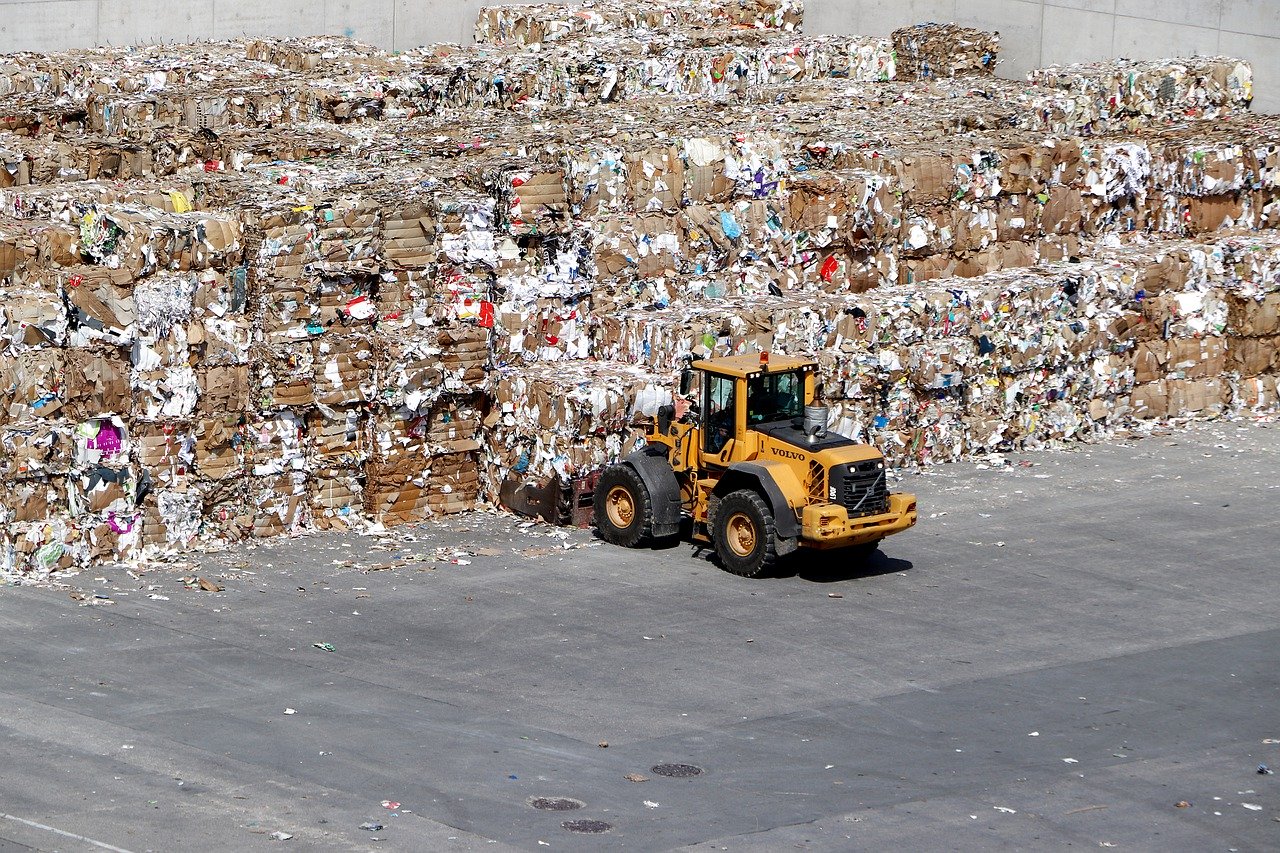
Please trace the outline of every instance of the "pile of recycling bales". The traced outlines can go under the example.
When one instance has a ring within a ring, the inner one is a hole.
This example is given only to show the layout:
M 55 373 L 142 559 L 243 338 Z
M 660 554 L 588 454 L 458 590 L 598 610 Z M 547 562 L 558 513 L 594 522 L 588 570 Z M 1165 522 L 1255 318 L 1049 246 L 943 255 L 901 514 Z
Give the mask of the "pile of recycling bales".
M 890 39 L 804 35 L 798 1 L 665 0 L 659 4 L 539 5 L 481 10 L 474 46 L 434 45 L 394 55 L 344 38 L 262 39 L 5 56 L 0 76 L 0 572 L 30 578 L 93 563 L 183 552 L 197 543 L 406 522 L 492 503 L 507 478 L 573 478 L 636 446 L 635 422 L 669 400 L 684 358 L 770 350 L 816 356 L 833 428 L 880 446 L 899 467 L 1141 431 L 1173 419 L 1274 411 L 1280 370 L 1280 120 L 1251 113 L 1249 64 L 1233 58 L 1104 63 L 1034 71 L 1026 82 L 995 79 L 996 36 L 944 24 L 907 28 Z

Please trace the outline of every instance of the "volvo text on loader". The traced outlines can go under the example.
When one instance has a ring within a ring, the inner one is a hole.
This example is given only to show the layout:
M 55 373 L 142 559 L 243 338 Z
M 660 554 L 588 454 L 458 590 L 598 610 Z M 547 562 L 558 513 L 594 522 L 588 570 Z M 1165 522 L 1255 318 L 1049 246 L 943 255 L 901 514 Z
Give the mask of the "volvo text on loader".
M 826 430 L 828 409 L 814 404 L 816 365 L 815 361 L 761 354 L 692 361 L 681 375 L 681 396 L 688 394 L 696 382 L 699 403 L 677 418 L 674 406 L 663 406 L 646 429 L 647 445 L 602 472 L 594 493 L 594 521 L 604 540 L 630 548 L 646 540 L 677 536 L 683 518 L 692 519 L 694 540 L 712 543 L 725 570 L 752 578 L 768 570 L 779 557 L 801 548 L 845 548 L 858 557 L 871 552 L 883 538 L 913 526 L 917 518 L 916 496 L 888 491 L 884 456 L 875 448 Z

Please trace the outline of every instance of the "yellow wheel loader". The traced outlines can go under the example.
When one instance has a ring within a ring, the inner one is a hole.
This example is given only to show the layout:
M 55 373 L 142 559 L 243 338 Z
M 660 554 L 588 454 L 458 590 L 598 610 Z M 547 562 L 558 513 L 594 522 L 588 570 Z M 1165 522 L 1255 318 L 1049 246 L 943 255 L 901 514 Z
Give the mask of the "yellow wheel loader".
M 626 547 L 678 535 L 683 518 L 692 519 L 693 540 L 712 543 L 725 570 L 751 578 L 764 573 L 781 557 L 802 548 L 825 549 L 846 548 L 858 557 L 872 552 L 883 538 L 913 526 L 918 516 L 915 495 L 889 492 L 884 457 L 876 448 L 827 431 L 828 409 L 814 404 L 817 363 L 811 360 L 760 354 L 692 361 L 681 374 L 681 398 L 695 392 L 698 401 L 677 415 L 676 406 L 664 406 L 646 427 L 647 446 L 602 471 L 593 496 L 595 525 L 605 541 Z

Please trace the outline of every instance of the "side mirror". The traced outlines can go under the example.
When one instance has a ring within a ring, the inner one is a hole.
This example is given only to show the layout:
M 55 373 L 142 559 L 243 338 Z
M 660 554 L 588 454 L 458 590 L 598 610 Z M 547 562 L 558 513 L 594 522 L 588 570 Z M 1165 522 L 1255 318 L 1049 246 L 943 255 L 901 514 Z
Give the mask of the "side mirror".
M 686 367 L 681 371 L 679 385 L 679 391 L 682 396 L 689 394 L 692 387 L 694 371 L 690 368 Z
M 662 435 L 667 435 L 671 434 L 671 429 L 675 414 L 675 407 L 672 405 L 665 405 L 659 407 L 657 411 L 657 432 Z

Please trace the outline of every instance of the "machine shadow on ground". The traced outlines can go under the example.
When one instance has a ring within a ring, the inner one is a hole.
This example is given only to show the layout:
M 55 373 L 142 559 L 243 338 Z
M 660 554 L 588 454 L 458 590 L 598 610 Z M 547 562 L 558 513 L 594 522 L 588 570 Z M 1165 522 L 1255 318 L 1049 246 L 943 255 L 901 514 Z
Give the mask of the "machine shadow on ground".
M 910 561 L 890 556 L 878 549 L 868 554 L 857 554 L 851 551 L 838 549 L 826 550 L 802 549 L 779 559 L 772 569 L 759 576 L 756 580 L 774 580 L 794 578 L 813 583 L 825 584 L 867 578 L 909 570 L 914 566 Z M 669 550 L 678 545 L 687 546 L 690 557 L 719 571 L 723 571 L 712 545 L 691 541 L 692 525 L 686 518 L 679 538 L 666 539 L 649 546 L 654 550 Z
M 838 550 L 826 551 L 803 550 L 779 559 L 773 568 L 753 580 L 763 581 L 795 578 L 815 584 L 827 584 L 873 577 L 906 571 L 915 567 L 911 561 L 889 556 L 878 550 L 869 555 L 856 555 Z M 705 544 L 683 541 L 674 544 L 684 544 L 691 559 L 723 572 L 713 547 Z
M 824 584 L 868 578 L 910 570 L 915 566 L 911 561 L 890 556 L 878 549 L 869 554 L 856 554 L 842 549 L 824 550 L 803 549 L 780 559 L 771 570 L 759 576 L 756 580 L 797 578 L 812 583 Z M 682 523 L 680 536 L 646 540 L 637 549 L 671 556 L 686 556 L 696 564 L 705 565 L 723 572 L 712 545 L 691 540 L 692 523 L 687 518 Z M 594 527 L 590 532 L 596 541 L 605 542 Z
M 877 549 L 869 555 L 856 555 L 838 550 L 830 551 L 798 552 L 780 560 L 768 577 L 775 578 L 796 578 L 813 583 L 832 583 L 873 577 L 910 570 L 914 567 L 911 561 L 890 556 Z

